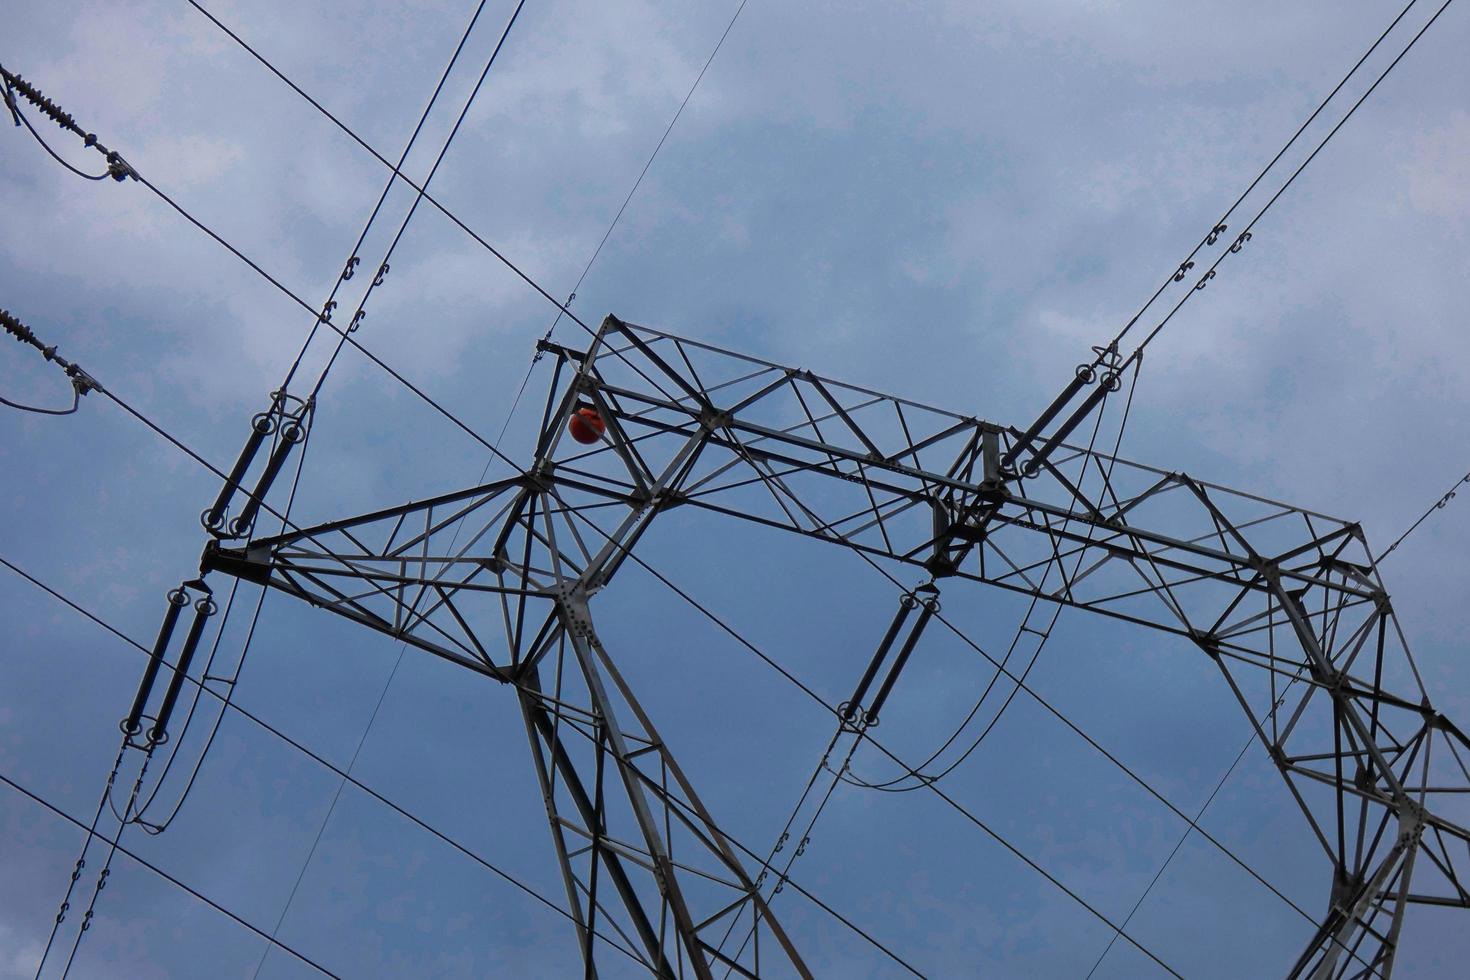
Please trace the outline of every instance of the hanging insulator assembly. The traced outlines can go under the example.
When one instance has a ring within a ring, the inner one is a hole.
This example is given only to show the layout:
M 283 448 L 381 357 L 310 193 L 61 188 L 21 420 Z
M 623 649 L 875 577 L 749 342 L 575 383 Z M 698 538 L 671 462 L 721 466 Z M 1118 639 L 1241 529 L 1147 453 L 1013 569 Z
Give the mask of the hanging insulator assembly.
M 930 587 L 921 587 L 920 592 L 927 588 L 936 593 L 921 600 L 922 608 L 913 629 L 906 640 L 866 714 L 866 722 L 870 725 L 877 725 L 879 721 L 879 714 L 900 674 L 904 668 L 927 624 L 939 608 L 936 591 Z
M 939 609 L 938 588 L 930 583 L 900 597 L 900 607 L 854 691 L 852 697 L 839 708 L 843 722 L 863 726 L 878 724 L 879 713 L 929 621 Z M 870 707 L 863 710 L 862 701 L 898 636 L 903 629 L 913 610 L 921 607 L 920 613 L 881 685 Z
M 247 499 L 238 516 L 230 522 L 229 528 L 232 536 L 241 537 L 248 534 L 266 494 L 283 467 L 292 448 L 305 438 L 305 428 L 294 419 L 281 426 L 280 437 L 254 490 Z
M 277 430 L 276 422 L 271 413 L 260 413 L 253 418 L 251 433 L 236 462 L 232 468 L 214 503 L 203 515 L 202 522 L 206 529 L 213 531 L 223 526 L 226 510 L 234 493 L 240 488 L 240 483 L 266 438 Z
M 186 638 L 177 663 L 154 723 L 147 733 L 147 739 L 152 744 L 159 744 L 167 740 L 167 727 L 208 620 L 217 610 L 217 605 L 211 595 L 206 595 L 194 602 L 195 617 Z
M 235 538 L 249 535 L 267 493 L 285 465 L 293 447 L 305 439 L 309 426 L 312 402 L 276 391 L 271 397 L 271 407 L 252 418 L 250 435 L 211 507 L 201 514 L 201 523 L 215 538 Z M 233 519 L 229 518 L 229 507 L 236 494 L 244 491 L 244 483 L 251 468 L 268 440 L 273 437 L 274 441 L 269 457 L 239 513 Z
M 146 735 L 149 745 L 166 740 L 166 726 L 209 618 L 216 612 L 217 607 L 209 588 L 201 579 L 185 582 L 168 593 L 166 612 L 130 710 L 120 726 L 124 734 L 130 738 L 142 732 L 145 709 L 150 698 L 160 670 L 165 663 L 170 642 L 183 609 L 190 604 L 190 589 L 203 593 L 194 603 L 195 615 L 185 640 L 159 712 Z
M 144 708 L 162 663 L 182 608 L 188 604 L 189 598 L 185 589 L 181 587 L 168 592 L 168 607 L 131 708 L 121 727 L 124 734 L 130 736 L 138 734 L 142 728 L 141 719 Z

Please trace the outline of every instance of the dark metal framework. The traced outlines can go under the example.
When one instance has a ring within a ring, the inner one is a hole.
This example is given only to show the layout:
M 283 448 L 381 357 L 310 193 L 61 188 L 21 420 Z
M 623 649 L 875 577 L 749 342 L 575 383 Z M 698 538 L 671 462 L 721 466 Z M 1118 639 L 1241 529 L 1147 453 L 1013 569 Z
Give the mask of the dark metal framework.
M 211 543 L 203 566 L 279 590 L 512 686 L 516 691 L 587 973 L 596 974 L 595 931 L 616 933 L 654 975 L 812 976 L 769 907 L 763 876 L 752 879 L 597 636 L 589 610 L 655 517 L 672 507 L 691 507 L 804 535 L 922 571 L 935 580 L 973 580 L 1178 635 L 1215 661 L 1333 867 L 1327 910 L 1289 976 L 1323 978 L 1390 975 L 1406 909 L 1416 902 L 1469 908 L 1470 829 L 1462 816 L 1470 786 L 1467 736 L 1431 707 L 1361 529 L 1352 523 L 1052 440 L 899 399 L 608 317 L 586 352 L 545 343 L 556 367 L 533 463 L 520 476 L 248 543 Z M 854 733 L 872 719 L 933 606 L 921 589 L 904 605 L 921 613 L 873 704 L 858 705 L 903 621 L 896 621 L 843 717 Z M 565 436 L 569 417 L 589 406 L 607 425 L 599 444 L 581 447 Z M 736 953 L 710 934 L 738 928 L 753 940 Z

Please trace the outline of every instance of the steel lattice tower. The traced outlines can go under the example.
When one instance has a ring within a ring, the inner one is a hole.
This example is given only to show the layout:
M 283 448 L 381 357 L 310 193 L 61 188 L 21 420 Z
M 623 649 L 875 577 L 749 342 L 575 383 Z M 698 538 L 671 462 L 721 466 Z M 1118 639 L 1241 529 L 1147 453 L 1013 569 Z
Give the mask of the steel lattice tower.
M 618 934 L 654 975 L 813 976 L 767 903 L 765 881 L 720 829 L 597 634 L 591 610 L 655 517 L 673 507 L 693 507 L 805 536 L 929 574 L 928 588 L 962 602 L 968 580 L 1113 617 L 1186 640 L 1216 664 L 1333 867 L 1317 932 L 1286 974 L 1314 978 L 1389 976 L 1406 910 L 1415 903 L 1470 907 L 1463 881 L 1470 830 L 1450 817 L 1452 801 L 1470 789 L 1466 735 L 1430 705 L 1359 525 L 1189 477 L 1066 445 L 1067 423 L 1047 433 L 1054 409 L 1026 432 L 917 404 L 608 317 L 585 352 L 543 342 L 555 369 L 533 461 L 519 476 L 271 537 L 247 540 L 258 495 L 231 521 L 223 517 L 252 465 L 247 452 L 205 521 L 216 529 L 201 566 L 286 593 L 510 686 L 520 708 L 587 974 L 595 976 L 600 926 Z M 839 719 L 846 739 L 862 739 L 934 607 L 923 589 L 909 595 Z M 1085 369 L 1053 409 L 1092 387 L 1072 422 L 1092 411 L 1117 377 Z M 605 430 L 590 447 L 566 438 L 569 420 L 591 409 Z M 875 695 L 870 688 L 915 607 L 919 614 Z M 737 926 L 754 940 L 737 952 L 715 937 Z M 130 719 L 136 729 L 149 714 L 146 682 Z M 290 450 L 289 431 L 262 469 Z M 1089 478 L 1103 490 L 1090 496 L 1078 488 Z M 165 629 L 150 672 L 169 646 Z

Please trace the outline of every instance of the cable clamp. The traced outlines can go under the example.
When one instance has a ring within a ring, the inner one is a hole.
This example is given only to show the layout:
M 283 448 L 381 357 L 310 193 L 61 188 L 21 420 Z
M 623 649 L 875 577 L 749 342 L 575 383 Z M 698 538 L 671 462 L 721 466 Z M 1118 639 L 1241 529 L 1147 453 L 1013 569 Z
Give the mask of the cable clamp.
M 66 372 L 77 395 L 84 396 L 91 391 L 102 391 L 100 384 L 78 365 L 72 363 Z
M 123 182 L 130 178 L 136 180 L 138 179 L 138 173 L 115 151 L 109 151 L 105 158 L 108 164 L 108 175 L 117 182 Z M 88 146 L 95 145 L 96 139 L 94 135 L 88 134 L 86 138 Z

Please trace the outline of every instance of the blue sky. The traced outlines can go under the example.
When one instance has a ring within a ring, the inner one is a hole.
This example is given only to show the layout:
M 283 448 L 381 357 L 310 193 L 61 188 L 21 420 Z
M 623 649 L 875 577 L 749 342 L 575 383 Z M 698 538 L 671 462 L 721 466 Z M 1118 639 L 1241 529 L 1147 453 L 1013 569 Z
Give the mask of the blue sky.
M 787 4 L 750 0 L 574 303 L 588 321 L 609 313 L 1007 424 L 1031 420 L 1088 350 L 1123 323 L 1392 17 L 1401 5 L 1090 3 Z M 1127 456 L 1361 521 L 1380 550 L 1470 465 L 1464 297 L 1470 224 L 1467 13 L 1454 5 L 1264 220 L 1251 244 L 1148 352 L 1124 449 Z M 183 2 L 19 2 L 8 13 L 1 55 L 175 198 L 311 302 L 326 296 L 384 178 L 380 167 Z M 21 130 L 0 141 L 0 303 L 205 457 L 226 466 L 294 354 L 310 318 L 136 184 L 86 183 L 60 170 Z M 555 294 L 566 295 L 733 12 L 735 4 L 529 2 L 433 185 L 437 197 Z M 1084 976 L 1110 937 L 1105 926 L 925 793 L 883 798 L 840 787 L 795 875 L 930 976 Z M 156 628 L 166 590 L 193 571 L 215 478 L 96 395 L 69 419 L 0 415 L 0 552 L 145 642 Z M 280 936 L 343 976 L 576 976 L 567 922 L 348 787 L 307 870 Z M 831 732 L 811 703 L 647 577 L 630 569 L 598 603 L 599 624 L 715 814 L 743 842 L 770 842 Z M 395 676 L 353 771 L 360 779 L 550 896 L 559 888 L 514 699 L 478 678 L 410 652 Z M 1108 916 L 1124 916 L 1184 829 L 1176 817 L 1021 697 L 950 790 Z M 552 308 L 440 215 L 420 210 L 358 337 L 481 433 L 498 433 Z M 1196 810 L 1244 743 L 1247 725 L 1211 664 L 1183 645 L 1069 612 L 1033 675 L 1034 686 L 1185 811 Z M 756 529 L 683 518 L 651 533 L 645 556 L 833 701 L 844 698 L 893 611 L 893 589 L 844 556 Z M 85 820 L 95 804 L 141 664 L 137 654 L 7 572 L 0 577 L 0 769 Z M 238 718 L 227 717 L 173 829 L 124 843 L 265 930 L 276 921 L 336 790 L 336 777 Z M 387 156 L 400 148 L 472 9 L 448 0 L 357 10 L 321 0 L 207 4 Z M 351 351 L 325 384 L 295 514 L 318 521 L 470 484 L 486 465 L 483 450 Z M 241 672 L 238 702 L 345 768 L 398 655 L 393 643 L 273 595 Z M 1209 846 L 1192 837 L 1129 929 L 1188 977 L 1270 976 L 1305 940 L 1305 924 Z M 75 976 L 251 976 L 263 941 L 121 858 L 78 957 Z M 1451 717 L 1470 718 L 1464 649 L 1469 507 L 1450 504 L 1385 564 L 1386 579 L 1431 693 Z M 73 828 L 8 790 L 0 796 L 0 976 L 30 976 L 81 838 Z M 1326 902 L 1326 869 L 1264 752 L 1249 752 L 1202 822 L 1305 908 Z M 984 666 L 936 638 L 905 675 L 883 733 L 909 755 L 941 741 L 988 679 Z M 776 905 L 823 976 L 892 977 L 893 964 L 797 896 Z M 425 172 L 511 8 L 491 2 L 408 168 Z M 1458 918 L 1430 909 L 1410 918 L 1400 976 L 1441 976 L 1470 951 Z M 1024 611 L 1014 599 L 971 589 L 945 604 L 990 649 Z M 61 399 L 61 379 L 23 347 L 5 345 L 0 391 L 24 402 Z M 1149 976 L 1150 964 L 1119 942 L 1097 976 Z M 363 255 L 380 255 L 411 197 L 400 187 Z M 523 459 L 534 418 L 523 404 L 504 446 Z M 273 952 L 260 976 L 310 976 Z M 180 767 L 213 719 L 203 706 Z M 220 657 L 239 657 L 234 618 Z

